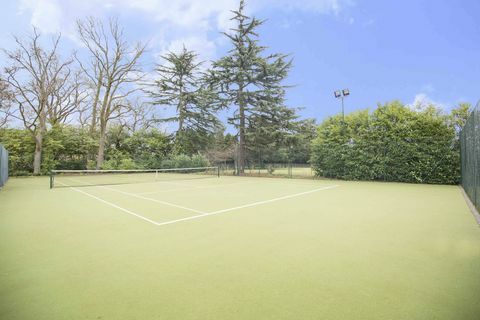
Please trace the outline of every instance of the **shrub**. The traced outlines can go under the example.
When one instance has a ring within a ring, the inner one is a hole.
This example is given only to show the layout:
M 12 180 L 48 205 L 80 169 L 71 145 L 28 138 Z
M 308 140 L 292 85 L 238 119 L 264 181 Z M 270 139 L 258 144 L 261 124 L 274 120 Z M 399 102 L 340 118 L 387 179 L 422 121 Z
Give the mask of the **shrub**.
M 422 183 L 438 183 L 451 184 L 458 183 L 459 175 L 459 151 L 457 147 L 455 129 L 450 123 L 450 117 L 443 114 L 437 109 L 432 106 L 418 110 L 414 110 L 397 102 L 392 102 L 377 108 L 374 112 L 370 113 L 366 110 L 355 112 L 346 116 L 344 122 L 338 116 L 327 119 L 318 128 L 318 137 L 312 141 L 312 152 L 311 163 L 317 175 L 335 178 L 354 180 L 377 180 Z

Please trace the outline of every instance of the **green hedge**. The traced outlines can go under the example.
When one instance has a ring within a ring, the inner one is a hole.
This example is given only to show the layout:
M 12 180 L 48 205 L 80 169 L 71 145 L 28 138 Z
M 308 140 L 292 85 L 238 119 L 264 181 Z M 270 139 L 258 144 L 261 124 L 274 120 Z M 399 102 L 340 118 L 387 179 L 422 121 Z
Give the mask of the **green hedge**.
M 456 131 L 453 125 L 451 116 L 443 114 L 436 108 L 432 106 L 418 110 L 413 109 L 398 102 L 393 102 L 379 107 L 371 113 L 367 109 L 347 115 L 344 122 L 339 116 L 332 117 L 323 122 L 318 129 L 318 137 L 312 141 L 312 154 L 311 163 L 317 175 L 334 178 L 353 180 L 376 180 L 421 183 L 456 184 L 459 180 L 459 154 Z

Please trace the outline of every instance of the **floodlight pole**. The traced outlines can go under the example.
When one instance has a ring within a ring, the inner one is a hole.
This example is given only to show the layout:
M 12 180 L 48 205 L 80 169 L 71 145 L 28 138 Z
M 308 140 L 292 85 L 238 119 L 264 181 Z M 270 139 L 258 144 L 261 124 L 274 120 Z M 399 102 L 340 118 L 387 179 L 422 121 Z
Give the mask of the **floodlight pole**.
M 340 99 L 341 99 L 342 115 L 342 121 L 343 123 L 345 119 L 344 106 L 344 98 L 349 95 L 350 95 L 350 93 L 349 89 L 345 89 L 341 90 L 336 90 L 334 93 L 335 98 Z

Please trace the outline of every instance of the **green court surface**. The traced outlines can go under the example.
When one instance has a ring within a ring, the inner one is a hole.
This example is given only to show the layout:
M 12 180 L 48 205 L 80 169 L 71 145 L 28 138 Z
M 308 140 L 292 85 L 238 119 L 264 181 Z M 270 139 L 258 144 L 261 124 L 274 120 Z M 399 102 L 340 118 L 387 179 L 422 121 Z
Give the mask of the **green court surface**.
M 48 178 L 12 178 L 0 192 L 0 319 L 116 319 L 409 319 L 480 320 L 480 231 L 458 187 L 448 186 L 318 180 L 221 176 L 204 179 L 184 179 L 126 184 L 109 184 L 104 181 L 91 181 L 95 186 L 80 183 L 75 187 L 48 188 Z

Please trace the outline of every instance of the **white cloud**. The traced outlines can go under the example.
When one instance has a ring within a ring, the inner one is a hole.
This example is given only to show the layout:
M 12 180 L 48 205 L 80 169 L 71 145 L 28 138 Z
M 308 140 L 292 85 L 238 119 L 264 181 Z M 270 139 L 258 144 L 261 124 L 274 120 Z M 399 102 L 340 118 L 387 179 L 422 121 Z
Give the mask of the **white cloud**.
M 350 0 L 299 0 L 295 1 L 287 0 L 257 0 L 247 4 L 250 5 L 255 9 L 260 10 L 265 7 L 275 7 L 280 8 L 284 10 L 291 11 L 293 10 L 298 11 L 313 12 L 323 14 L 339 14 L 344 8 L 348 6 L 352 6 L 354 2 Z
M 208 60 L 212 59 L 215 55 L 216 51 L 215 43 L 204 38 L 196 36 L 182 38 L 173 40 L 163 51 L 161 51 L 159 55 L 162 55 L 169 51 L 178 52 L 182 50 L 184 45 L 188 50 L 192 50 L 199 53 L 199 60 Z
M 20 13 L 31 12 L 31 24 L 38 27 L 44 32 L 49 33 L 53 33 L 57 32 L 61 29 L 61 25 L 62 9 L 58 2 L 54 0 L 48 1 L 22 0 L 20 3 Z
M 430 105 L 434 105 L 444 110 L 448 109 L 446 105 L 446 104 L 434 100 L 425 93 L 419 93 L 415 95 L 413 102 L 412 102 L 406 105 L 413 109 L 424 109 L 424 108 L 429 106 Z
M 226 30 L 232 26 L 231 15 L 231 10 L 237 8 L 239 0 L 80 0 L 18 0 L 21 14 L 30 15 L 30 22 L 44 33 L 54 33 L 59 32 L 76 41 L 75 20 L 90 16 L 104 18 L 120 14 L 140 19 L 143 24 L 146 20 L 152 26 L 151 30 L 145 30 L 145 39 L 153 38 L 149 47 L 155 46 L 152 51 L 156 53 L 162 53 L 166 50 L 180 48 L 184 43 L 191 49 L 200 50 L 203 59 L 215 58 L 217 45 L 222 44 L 218 31 Z M 247 2 L 247 12 L 256 14 L 259 10 L 275 8 L 286 11 L 301 11 L 337 15 L 345 7 L 353 5 L 352 0 L 299 0 L 295 1 L 287 0 L 253 0 Z

